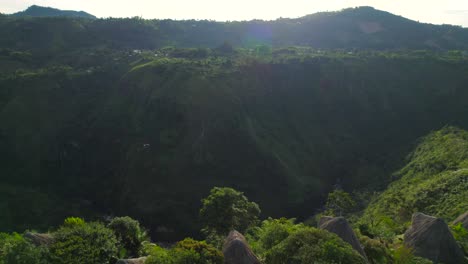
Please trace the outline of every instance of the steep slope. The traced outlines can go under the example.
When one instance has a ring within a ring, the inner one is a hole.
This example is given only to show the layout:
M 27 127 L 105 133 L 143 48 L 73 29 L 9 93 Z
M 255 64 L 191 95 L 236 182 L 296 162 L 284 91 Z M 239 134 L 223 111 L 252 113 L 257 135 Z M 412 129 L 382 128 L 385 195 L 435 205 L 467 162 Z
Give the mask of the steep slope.
M 410 155 L 408 164 L 394 176 L 401 178 L 393 183 L 368 207 L 363 218 L 368 222 L 371 218 L 375 222 L 381 222 L 382 228 L 392 229 L 392 226 L 405 226 L 411 218 L 412 213 L 421 212 L 443 218 L 449 222 L 453 220 L 459 215 L 468 210 L 468 132 L 454 127 L 447 127 L 432 133 L 423 139 L 414 152 Z M 384 218 L 390 219 L 392 221 L 380 221 Z
M 96 20 L 58 17 L 28 19 L 9 17 L 0 17 L 0 32 L 4 38 L 0 39 L 0 47 L 17 49 L 62 51 L 86 47 L 101 47 L 137 49 L 155 49 L 167 46 L 215 48 L 226 41 L 234 46 L 254 49 L 260 46 L 280 47 L 299 46 L 307 46 L 324 49 L 340 49 L 353 50 L 357 49 L 392 50 L 420 49 L 439 50 L 468 50 L 468 29 L 456 26 L 424 24 L 369 7 L 361 7 L 334 12 L 319 13 L 295 19 L 279 19 L 272 21 L 257 20 L 238 22 L 225 22 L 184 20 L 180 21 L 168 20 L 118 19 L 100 19 Z
M 36 5 L 32 5 L 25 10 L 23 11 L 12 14 L 12 16 L 17 17 L 70 17 L 81 18 L 96 19 L 96 17 L 90 14 L 83 11 L 60 10 L 55 8 L 38 6 Z
M 332 185 L 338 181 L 346 188 L 365 187 L 380 188 L 390 180 L 385 176 L 395 170 L 415 139 L 446 124 L 467 127 L 468 65 L 463 57 L 437 56 L 425 54 L 364 53 L 360 54 L 328 53 L 299 49 L 278 50 L 267 56 L 262 57 L 240 52 L 222 55 L 216 51 L 191 49 L 170 51 L 166 49 L 156 52 L 115 52 L 99 50 L 85 51 L 58 56 L 47 64 L 41 55 L 6 51 L 2 63 L 19 68 L 2 73 L 0 80 L 0 161 L 2 184 L 28 190 L 39 197 L 46 192 L 50 199 L 41 198 L 43 209 L 37 204 L 37 212 L 29 212 L 27 199 L 19 192 L 9 191 L 6 205 L 10 218 L 1 227 L 18 230 L 29 222 L 31 226 L 60 221 L 66 212 L 53 210 L 68 207 L 52 205 L 61 197 L 61 202 L 105 214 L 131 215 L 140 219 L 148 226 L 165 234 L 158 234 L 161 239 L 175 235 L 169 230 L 176 230 L 184 235 L 198 228 L 195 218 L 200 205 L 199 200 L 214 186 L 231 186 L 243 191 L 261 206 L 266 215 L 308 216 L 317 208 Z M 57 67 L 57 62 L 68 63 L 67 67 Z

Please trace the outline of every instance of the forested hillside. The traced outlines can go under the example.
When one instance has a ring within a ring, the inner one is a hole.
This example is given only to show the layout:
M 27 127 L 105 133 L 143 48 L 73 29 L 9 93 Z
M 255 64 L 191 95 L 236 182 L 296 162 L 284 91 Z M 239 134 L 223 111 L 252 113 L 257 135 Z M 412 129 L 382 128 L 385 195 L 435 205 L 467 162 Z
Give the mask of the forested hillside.
M 34 5 L 23 11 L 12 14 L 12 16 L 17 17 L 78 17 L 90 19 L 96 19 L 96 17 L 90 14 L 83 11 L 62 10 L 54 8 L 49 7 L 45 7 Z
M 371 231 L 388 235 L 397 234 L 406 228 L 409 223 L 414 212 L 422 212 L 443 218 L 449 222 L 465 212 L 468 207 L 468 135 L 466 131 L 451 127 L 447 127 L 423 138 L 418 146 L 411 154 L 405 167 L 398 171 L 395 176 L 401 178 L 394 182 L 374 201 L 367 208 L 363 217 L 363 222 L 369 224 Z M 380 223 L 372 226 L 371 222 Z
M 202 195 L 214 186 L 231 186 L 246 192 L 250 198 L 261 204 L 266 215 L 307 217 L 313 214 L 333 185 L 338 184 L 349 190 L 366 188 L 378 191 L 393 179 L 388 175 L 397 169 L 417 138 L 448 124 L 466 128 L 468 113 L 466 102 L 468 98 L 468 63 L 461 53 L 404 52 L 400 53 L 381 52 L 326 52 L 305 48 L 294 48 L 274 50 L 230 50 L 225 48 L 215 49 L 182 49 L 168 48 L 151 51 L 122 51 L 103 49 L 82 50 L 58 55 L 48 60 L 41 53 L 7 50 L 2 51 L 0 118 L 2 125 L 0 131 L 3 207 L 8 216 L 3 218 L 2 226 L 12 230 L 24 229 L 32 225 L 42 228 L 69 215 L 128 214 L 139 217 L 149 226 L 186 234 L 198 229 L 197 222 L 186 222 L 195 215 Z
M 468 29 L 457 26 L 424 24 L 369 7 L 363 7 L 347 9 L 337 12 L 324 12 L 293 19 L 283 18 L 272 21 L 257 20 L 237 22 L 220 22 L 204 20 L 146 20 L 139 18 L 115 19 L 117 18 L 97 19 L 54 17 L 68 14 L 53 12 L 48 16 L 49 10 L 35 6 L 32 11 L 39 8 L 44 17 L 39 19 L 27 18 L 18 19 L 13 16 L 0 17 L 0 31 L 3 36 L 0 40 L 0 47 L 5 48 L 60 52 L 92 47 L 101 47 L 133 49 L 154 49 L 169 46 L 192 48 L 213 48 L 219 46 L 226 41 L 236 47 L 254 48 L 260 45 L 276 47 L 307 46 L 322 49 L 334 49 L 357 50 L 361 49 L 398 50 L 428 49 L 433 50 L 468 50 Z M 31 13 L 26 10 L 23 14 Z
M 295 19 L 260 20 L 236 22 L 153 20 L 137 18 L 84 18 L 73 12 L 33 7 L 20 14 L 0 15 L 0 232 L 0 264 L 27 263 L 35 264 L 114 263 L 120 258 L 139 258 L 138 263 L 156 264 L 207 263 L 230 263 L 228 259 L 246 257 L 253 263 L 347 263 L 426 264 L 432 261 L 461 264 L 468 254 L 467 210 L 468 122 L 468 29 L 456 26 L 423 24 L 368 7 L 318 13 Z

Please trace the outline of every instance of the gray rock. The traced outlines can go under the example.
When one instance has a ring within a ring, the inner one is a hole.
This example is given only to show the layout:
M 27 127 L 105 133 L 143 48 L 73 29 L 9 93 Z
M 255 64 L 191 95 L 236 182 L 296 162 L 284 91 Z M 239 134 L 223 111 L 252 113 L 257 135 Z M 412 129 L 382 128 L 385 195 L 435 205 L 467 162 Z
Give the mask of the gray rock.
M 450 231 L 447 225 L 442 219 L 430 216 L 420 213 L 414 213 L 412 219 L 412 226 L 404 233 L 404 242 L 405 246 L 412 248 L 416 256 L 418 256 L 429 259 L 435 263 L 456 264 L 465 263 L 464 255 Z
M 116 262 L 116 264 L 144 264 L 147 258 L 148 257 L 139 257 L 141 258 L 125 259 L 121 259 Z
M 336 234 L 344 241 L 348 243 L 360 254 L 367 260 L 365 253 L 357 237 L 349 224 L 345 218 L 341 217 L 334 217 L 324 216 L 319 220 L 318 227 L 320 228 Z
M 236 231 L 231 231 L 228 236 L 225 240 L 223 248 L 224 262 L 226 264 L 259 264 L 261 263 L 252 251 L 245 239 L 245 237 L 240 233 Z

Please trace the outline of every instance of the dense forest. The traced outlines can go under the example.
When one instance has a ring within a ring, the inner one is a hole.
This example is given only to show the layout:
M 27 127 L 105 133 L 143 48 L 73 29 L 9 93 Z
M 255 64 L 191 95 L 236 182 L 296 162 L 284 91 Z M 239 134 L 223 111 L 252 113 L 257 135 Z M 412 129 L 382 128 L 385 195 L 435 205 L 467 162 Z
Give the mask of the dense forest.
M 119 258 L 149 256 L 145 263 L 223 263 L 223 240 L 233 228 L 245 235 L 244 240 L 262 263 L 399 263 L 432 263 L 413 255 L 434 259 L 404 246 L 401 235 L 411 227 L 413 213 L 422 212 L 449 223 L 450 232 L 465 255 L 468 251 L 468 234 L 466 227 L 451 222 L 468 210 L 468 69 L 468 28 L 423 24 L 367 7 L 311 15 L 296 19 L 234 22 L 78 18 L 61 15 L 45 17 L 0 15 L 0 179 L 0 248 L 0 263 L 114 263 Z M 318 228 L 326 215 L 346 217 L 364 251 L 353 248 L 332 232 Z M 68 246 L 76 243 L 80 255 Z

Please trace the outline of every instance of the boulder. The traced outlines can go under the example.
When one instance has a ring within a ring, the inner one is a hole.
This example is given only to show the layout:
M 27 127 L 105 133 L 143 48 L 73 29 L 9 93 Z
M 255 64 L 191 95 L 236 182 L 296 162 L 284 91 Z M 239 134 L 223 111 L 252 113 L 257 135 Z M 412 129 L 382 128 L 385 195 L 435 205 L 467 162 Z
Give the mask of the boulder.
M 25 238 L 30 240 L 34 245 L 39 246 L 43 246 L 41 245 L 48 246 L 53 243 L 54 239 L 53 239 L 52 235 L 45 233 L 38 233 L 28 232 L 24 234 L 24 236 Z
M 404 245 L 413 249 L 415 255 L 431 260 L 435 263 L 456 264 L 465 263 L 463 252 L 458 245 L 450 231 L 447 225 L 442 219 L 430 216 L 420 213 L 415 213 L 412 217 L 412 223 L 410 228 L 404 234 Z
M 236 231 L 231 231 L 228 236 L 225 240 L 223 247 L 224 263 L 227 264 L 259 264 L 261 263 L 252 251 L 245 238 L 242 234 Z
M 465 213 L 461 215 L 452 222 L 452 224 L 456 225 L 460 223 L 461 223 L 464 228 L 468 230 L 468 211 L 466 212 Z
M 357 237 L 349 224 L 345 218 L 341 217 L 334 217 L 324 216 L 319 220 L 318 227 L 320 228 L 336 234 L 344 241 L 348 243 L 360 254 L 367 260 L 365 253 Z
M 116 262 L 116 264 L 144 264 L 147 258 L 148 257 L 139 257 L 141 258 L 125 259 L 121 259 Z

